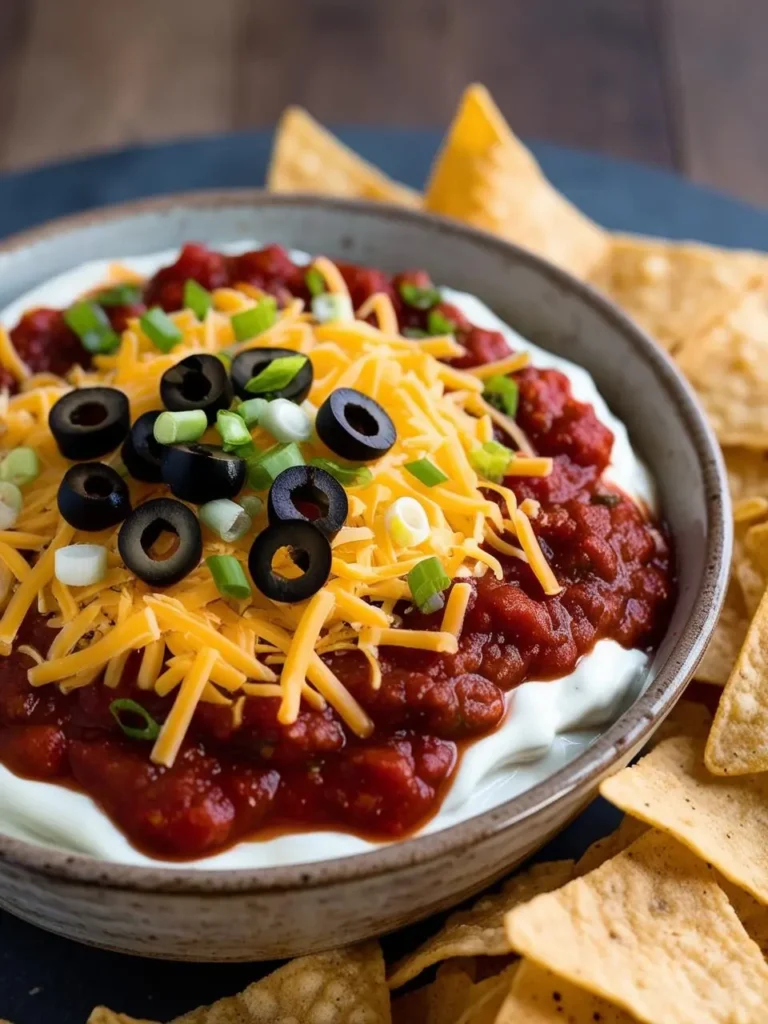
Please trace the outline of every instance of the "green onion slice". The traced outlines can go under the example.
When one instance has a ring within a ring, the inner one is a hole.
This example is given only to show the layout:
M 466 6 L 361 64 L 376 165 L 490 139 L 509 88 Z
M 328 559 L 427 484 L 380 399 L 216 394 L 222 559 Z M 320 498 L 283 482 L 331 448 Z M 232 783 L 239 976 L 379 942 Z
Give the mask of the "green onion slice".
M 418 310 L 429 310 L 440 302 L 441 298 L 439 290 L 433 287 L 420 287 L 410 282 L 405 281 L 400 283 L 399 288 L 400 296 L 407 305 Z
M 231 321 L 236 340 L 242 342 L 258 336 L 273 325 L 277 318 L 277 303 L 275 298 L 271 296 L 266 296 L 258 302 L 256 306 L 233 315 Z
M 319 323 L 328 323 L 338 321 L 351 321 L 355 319 L 353 306 L 349 296 L 341 294 L 322 294 L 313 298 L 311 304 L 312 314 Z
M 437 309 L 431 309 L 428 315 L 427 322 L 427 333 L 432 336 L 446 335 L 452 334 L 456 331 L 457 325 L 454 321 L 450 319 Z
M 237 599 L 245 599 L 251 595 L 251 588 L 240 562 L 233 555 L 211 555 L 205 560 L 218 589 L 225 597 Z
M 36 479 L 40 472 L 39 461 L 34 449 L 22 446 L 11 450 L 0 463 L 0 481 L 13 483 L 18 487 L 22 487 Z
M 442 592 L 448 589 L 451 584 L 451 580 L 446 574 L 442 564 L 437 557 L 431 556 L 417 563 L 408 573 L 407 580 L 414 602 L 420 611 L 427 613 L 438 610 L 443 605 Z
M 160 732 L 160 726 L 144 707 L 132 699 L 122 698 L 111 701 L 109 710 L 125 735 L 134 739 L 155 740 Z M 142 719 L 145 723 L 143 727 L 132 726 L 123 721 L 123 714 L 134 715 Z
M 159 306 L 154 306 L 140 317 L 140 326 L 144 333 L 157 348 L 165 353 L 169 352 L 182 340 L 182 331 Z
M 469 460 L 471 465 L 480 476 L 492 482 L 498 482 L 503 478 L 516 455 L 512 450 L 495 441 L 490 441 L 483 443 L 482 447 L 469 453 Z
M 200 506 L 198 514 L 201 522 L 226 542 L 233 542 L 244 536 L 250 529 L 252 525 L 251 518 L 243 506 L 228 499 L 215 499 Z
M 202 409 L 169 412 L 162 412 L 156 419 L 153 431 L 155 440 L 161 444 L 187 443 L 199 440 L 207 429 L 208 425 L 206 414 Z
M 263 398 L 254 398 L 245 401 L 238 405 L 234 411 L 240 417 L 245 421 L 247 427 L 251 428 L 257 425 L 264 411 L 269 404 L 268 400 Z
M 94 297 L 94 301 L 103 307 L 114 307 L 128 305 L 134 305 L 140 303 L 143 297 L 141 286 L 137 284 L 122 283 L 100 291 Z
M 483 396 L 487 402 L 514 419 L 517 412 L 519 400 L 519 388 L 517 382 L 509 377 L 498 375 L 493 375 L 486 380 Z
M 233 451 L 245 445 L 252 443 L 251 435 L 245 422 L 237 413 L 225 410 L 217 411 L 216 428 L 222 439 L 224 451 Z
M 305 282 L 311 296 L 314 297 L 321 295 L 326 291 L 326 286 L 324 277 L 316 267 L 312 266 L 305 272 Z
M 259 491 L 268 489 L 279 474 L 288 468 L 305 465 L 305 461 L 299 447 L 295 442 L 286 444 L 278 444 L 248 460 L 248 482 L 253 489 Z
M 342 465 L 332 460 L 320 457 L 312 458 L 309 464 L 327 472 L 344 486 L 349 487 L 367 485 L 373 479 L 371 470 L 366 466 Z
M 423 484 L 428 487 L 432 487 L 436 485 L 447 481 L 449 477 L 427 457 L 404 464 L 404 468 Z
M 237 502 L 251 518 L 255 518 L 263 511 L 264 505 L 263 500 L 254 495 L 245 495 L 237 498 Z
M 66 323 L 78 336 L 84 348 L 92 354 L 110 354 L 120 345 L 120 336 L 113 330 L 106 314 L 100 306 L 91 301 L 83 300 L 74 304 L 64 311 L 63 316 Z
M 0 481 L 0 529 L 4 530 L 11 529 L 17 521 L 23 505 L 23 497 L 18 485 L 9 481 Z
M 413 340 L 421 340 L 429 337 L 427 332 L 418 328 L 407 327 L 403 331 L 403 336 Z
M 313 425 L 306 411 L 293 402 L 283 398 L 278 398 L 268 403 L 267 407 L 260 416 L 259 425 L 281 443 L 300 442 L 305 442 L 309 440 L 312 434 Z
M 190 309 L 200 321 L 204 320 L 213 303 L 213 298 L 210 292 L 193 279 L 189 279 L 185 282 L 183 294 L 183 303 L 185 307 Z
M 277 357 L 258 374 L 247 382 L 244 389 L 255 394 L 270 393 L 286 387 L 295 377 L 307 362 L 307 357 L 303 355 Z

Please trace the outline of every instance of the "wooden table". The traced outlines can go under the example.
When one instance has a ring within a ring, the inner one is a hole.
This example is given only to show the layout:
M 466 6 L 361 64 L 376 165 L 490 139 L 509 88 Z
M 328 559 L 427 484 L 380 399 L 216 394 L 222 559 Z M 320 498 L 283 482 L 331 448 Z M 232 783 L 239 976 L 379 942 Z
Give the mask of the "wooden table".
M 433 126 L 445 124 L 465 83 L 484 80 L 518 133 L 674 168 L 748 199 L 768 203 L 768 121 L 767 0 L 0 0 L 0 168 L 15 168 L 86 151 L 138 141 L 272 124 L 287 102 L 302 103 L 324 122 Z

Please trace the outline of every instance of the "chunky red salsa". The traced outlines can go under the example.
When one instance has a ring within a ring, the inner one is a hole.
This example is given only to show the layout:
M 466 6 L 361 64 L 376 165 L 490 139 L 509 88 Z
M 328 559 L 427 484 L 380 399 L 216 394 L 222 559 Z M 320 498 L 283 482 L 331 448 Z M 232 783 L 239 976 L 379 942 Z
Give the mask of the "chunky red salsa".
M 504 567 L 503 583 L 490 574 L 472 582 L 473 592 L 457 654 L 445 655 L 403 648 L 381 647 L 382 686 L 372 690 L 367 662 L 355 651 L 328 655 L 329 665 L 374 720 L 374 734 L 364 741 L 354 736 L 332 709 L 303 708 L 292 726 L 277 723 L 278 698 L 247 698 L 237 728 L 230 708 L 200 703 L 180 754 L 171 769 L 151 763 L 148 743 L 124 737 L 109 709 L 117 697 L 136 697 L 156 720 L 163 721 L 173 701 L 135 687 L 138 655 L 131 655 L 118 690 L 95 685 L 65 695 L 53 686 L 32 689 L 25 678 L 32 659 L 18 650 L 23 644 L 46 651 L 54 634 L 40 615 L 28 615 L 11 656 L 0 660 L 0 761 L 19 775 L 72 785 L 93 797 L 133 843 L 155 856 L 190 858 L 212 853 L 244 837 L 277 829 L 338 828 L 384 839 L 403 835 L 424 823 L 438 808 L 456 764 L 461 744 L 496 728 L 504 714 L 504 693 L 527 679 L 567 675 L 600 638 L 611 638 L 628 648 L 650 649 L 660 638 L 673 596 L 669 547 L 663 535 L 630 500 L 600 478 L 610 459 L 613 436 L 589 406 L 574 399 L 567 377 L 556 371 L 529 367 L 515 374 L 520 389 L 517 421 L 539 454 L 554 457 L 554 470 L 548 478 L 507 478 L 519 501 L 530 497 L 541 504 L 533 525 L 543 551 L 563 586 L 561 594 L 545 598 L 531 568 L 519 559 L 497 554 Z M 247 282 L 285 301 L 294 296 L 309 299 L 304 273 L 279 246 L 229 257 L 196 245 L 186 245 L 175 264 L 161 270 L 144 286 L 143 303 L 106 309 L 115 329 L 153 304 L 171 311 L 181 308 L 184 283 L 191 278 L 208 289 Z M 10 334 L 19 354 L 33 372 L 66 373 L 75 362 L 87 367 L 90 357 L 57 310 L 39 309 L 28 312 Z M 390 295 L 403 329 L 426 331 L 427 313 L 401 301 L 400 283 L 431 286 L 423 271 L 393 277 L 378 270 L 338 264 L 356 307 L 377 291 Z M 436 308 L 453 323 L 466 354 L 456 365 L 469 368 L 509 354 L 503 335 L 471 325 L 457 308 L 443 302 Z M 440 617 L 409 612 L 408 625 L 438 625 Z

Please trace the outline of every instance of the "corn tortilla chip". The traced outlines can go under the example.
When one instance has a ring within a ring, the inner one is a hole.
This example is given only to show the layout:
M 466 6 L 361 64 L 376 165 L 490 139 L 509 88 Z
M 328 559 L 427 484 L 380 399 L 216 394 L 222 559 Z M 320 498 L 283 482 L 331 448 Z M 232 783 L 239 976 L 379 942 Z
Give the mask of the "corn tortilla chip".
M 486 89 L 478 84 L 466 89 L 433 168 L 425 197 L 426 208 L 495 233 L 532 251 L 579 276 L 585 277 L 607 250 L 608 235 L 557 192 L 544 176 L 533 156 L 514 135 Z
M 618 828 L 611 834 L 592 843 L 576 863 L 574 870 L 574 877 L 580 877 L 590 872 L 620 853 L 633 843 L 646 831 L 649 826 L 628 815 L 622 819 Z
M 177 1019 L 173 1024 L 294 1024 L 390 1024 L 391 1018 L 389 994 L 385 982 L 383 957 L 378 942 L 369 942 L 358 946 L 296 959 L 232 997 L 223 999 L 208 1007 L 203 1007 Z
M 301 108 L 289 107 L 282 116 L 278 125 L 267 180 L 268 189 L 275 192 L 306 192 L 345 197 L 376 200 L 414 207 L 421 206 L 421 198 L 418 193 L 392 180 L 344 145 Z
M 768 267 L 768 261 L 762 254 L 718 249 L 694 243 L 675 243 L 657 239 L 615 235 L 604 258 L 591 274 L 590 281 L 615 301 L 665 348 L 673 352 L 710 322 L 732 307 L 749 287 L 759 284 Z
M 618 856 L 583 878 L 576 879 L 556 892 L 541 895 L 507 915 L 506 924 L 511 943 L 523 955 L 650 1024 L 758 1024 L 768 1003 L 768 968 L 756 944 L 748 936 L 725 895 L 714 879 L 714 872 L 676 841 L 658 832 L 649 832 Z
M 92 1011 L 88 1019 L 87 1024 L 153 1024 L 152 1021 L 136 1019 L 121 1013 L 116 1013 L 103 1006 L 98 1006 Z M 0 1024 L 5 1024 L 1 1020 Z
M 435 982 L 395 999 L 392 1004 L 393 1024 L 495 1024 L 499 1010 L 508 992 L 517 967 L 517 962 L 500 973 L 475 983 L 471 976 L 453 961 L 439 967 Z
M 759 946 L 764 957 L 768 957 L 768 909 L 749 893 L 738 887 L 718 873 L 717 878 L 718 883 L 725 893 L 750 938 Z
M 623 1010 L 610 1004 L 602 998 L 577 987 L 531 961 L 523 960 L 517 972 L 510 991 L 497 1016 L 495 1024 L 596 1024 L 636 1024 L 636 1020 Z
M 678 364 L 697 392 L 718 438 L 723 445 L 741 445 L 762 450 L 768 448 L 768 290 L 764 288 L 749 291 L 724 315 L 686 342 L 677 355 Z
M 723 607 L 714 632 L 703 657 L 695 672 L 696 679 L 702 682 L 725 686 L 736 662 L 737 657 L 746 637 L 750 622 L 742 593 L 737 581 L 733 577 L 729 583 Z
M 768 776 L 761 775 L 727 778 L 710 775 L 703 762 L 704 739 L 678 736 L 665 741 L 635 765 L 604 781 L 600 787 L 602 795 L 622 809 L 673 836 L 734 883 L 747 890 L 763 903 L 768 902 L 768 849 L 765 838 L 768 833 Z
M 768 451 L 762 451 L 740 447 L 723 448 L 723 454 L 726 466 L 732 499 L 736 501 L 753 497 L 761 497 L 768 498 Z
M 573 861 L 559 861 L 535 865 L 527 871 L 510 879 L 498 893 L 485 894 L 471 909 L 452 914 L 438 933 L 413 952 L 394 965 L 389 980 L 390 987 L 396 989 L 407 983 L 429 967 L 439 962 L 465 956 L 495 956 L 512 952 L 503 927 L 504 916 L 508 910 L 540 893 L 559 887 L 569 880 L 573 871 Z

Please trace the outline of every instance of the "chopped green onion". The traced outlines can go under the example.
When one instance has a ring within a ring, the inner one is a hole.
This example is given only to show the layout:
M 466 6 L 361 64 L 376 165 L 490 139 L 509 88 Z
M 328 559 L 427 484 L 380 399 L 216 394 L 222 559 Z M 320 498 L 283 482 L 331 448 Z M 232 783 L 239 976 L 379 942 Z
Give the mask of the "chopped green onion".
M 67 324 L 78 336 L 84 348 L 92 354 L 108 354 L 114 351 L 120 345 L 120 336 L 114 331 L 104 310 L 93 302 L 82 300 L 69 307 L 62 315 Z
M 216 428 L 222 439 L 224 451 L 232 451 L 252 443 L 251 435 L 243 419 L 234 412 L 223 410 L 217 411 Z
M 349 296 L 341 294 L 323 294 L 313 297 L 311 304 L 312 314 L 319 323 L 324 323 L 336 321 L 354 321 L 354 311 Z
M 245 599 L 251 595 L 251 588 L 240 562 L 233 555 L 213 555 L 206 558 L 206 563 L 218 589 L 225 597 L 237 599 Z
M 259 425 L 269 433 L 278 441 L 284 443 L 308 441 L 312 433 L 312 424 L 306 412 L 296 404 L 286 399 L 278 398 L 268 403 L 259 420 Z
M 100 582 L 106 577 L 108 565 L 108 555 L 107 550 L 104 546 L 95 544 L 73 544 L 55 550 L 55 575 L 59 582 L 69 586 L 89 586 Z
M 590 498 L 590 503 L 594 505 L 601 505 L 610 508 L 616 507 L 620 503 L 621 499 L 620 495 L 609 492 L 602 493 L 595 493 Z
M 224 366 L 227 372 L 230 373 L 232 365 L 233 358 L 230 352 L 226 349 L 216 352 L 216 356 Z
M 372 479 L 371 470 L 366 466 L 358 466 L 352 465 L 344 466 L 325 458 L 317 457 L 310 460 L 310 465 L 323 469 L 344 486 L 349 487 L 367 485 Z
M 404 468 L 423 484 L 429 488 L 446 481 L 450 478 L 427 457 L 404 464 Z
M 427 320 L 427 334 L 434 336 L 453 334 L 457 328 L 457 324 L 437 309 L 434 309 L 429 312 Z
M 274 324 L 277 317 L 277 303 L 275 298 L 271 296 L 266 296 L 258 302 L 256 306 L 233 315 L 231 321 L 236 340 L 242 342 L 258 336 Z
M 519 397 L 519 388 L 517 382 L 509 377 L 498 375 L 493 375 L 486 380 L 483 396 L 487 402 L 514 419 L 517 412 Z
M 286 387 L 296 376 L 307 362 L 307 357 L 303 355 L 277 357 L 255 376 L 246 383 L 245 390 L 255 394 L 274 392 Z
M 248 443 L 236 446 L 231 449 L 237 456 L 246 460 L 246 461 L 259 453 L 259 450 L 251 439 Z
M 240 417 L 245 421 L 247 427 L 251 428 L 257 425 L 261 416 L 269 404 L 268 400 L 263 398 L 254 398 L 245 401 L 238 405 L 234 411 Z
M 484 443 L 482 447 L 469 453 L 469 460 L 471 465 L 480 476 L 492 482 L 498 482 L 503 478 L 515 456 L 515 452 L 495 441 L 489 441 Z
M 18 486 L 15 483 L 9 482 L 0 482 L 0 529 L 5 530 L 10 529 L 15 525 L 21 510 L 23 503 L 23 496 Z
M 417 563 L 409 572 L 407 576 L 407 581 L 415 604 L 420 611 L 428 613 L 439 609 L 443 603 L 441 593 L 451 586 L 451 580 L 446 574 L 441 562 L 437 557 L 431 556 Z M 436 596 L 441 599 L 439 605 L 435 600 Z
M 279 474 L 288 468 L 305 465 L 305 461 L 297 443 L 278 444 L 248 461 L 248 482 L 253 489 L 259 491 L 268 489 Z
M 430 524 L 423 506 L 414 498 L 406 496 L 396 499 L 388 508 L 385 515 L 385 524 L 390 537 L 398 547 L 413 547 L 423 543 L 430 536 Z
M 156 347 L 165 353 L 170 352 L 182 339 L 182 331 L 166 313 L 158 305 L 150 309 L 140 317 L 140 326 L 144 333 Z
M 399 286 L 400 296 L 407 305 L 418 310 L 429 310 L 440 302 L 441 298 L 440 293 L 435 287 L 421 287 L 406 281 L 402 281 Z
M 206 413 L 201 409 L 183 411 L 163 412 L 156 419 L 153 432 L 155 440 L 159 443 L 165 445 L 198 441 L 208 428 Z
M 150 714 L 137 702 L 128 698 L 121 698 L 112 701 L 109 706 L 109 710 L 125 735 L 131 738 L 151 741 L 156 739 L 160 732 L 160 726 Z M 122 719 L 123 712 L 141 717 L 145 724 L 140 728 L 128 725 Z
M 204 320 L 213 303 L 213 298 L 210 292 L 193 279 L 189 279 L 185 282 L 183 294 L 183 305 L 191 310 L 201 322 Z
M 425 331 L 417 328 L 406 327 L 403 331 L 403 336 L 410 339 L 417 340 L 421 340 L 426 338 L 430 335 Z
M 226 542 L 230 542 L 240 539 L 249 531 L 252 525 L 251 517 L 242 506 L 228 499 L 215 499 L 200 506 L 198 513 L 201 522 Z
M 12 483 L 22 487 L 36 479 L 40 471 L 38 458 L 35 450 L 29 447 L 17 447 L 7 454 L 0 464 L 0 481 Z
M 254 495 L 245 495 L 237 498 L 237 502 L 251 518 L 255 518 L 262 513 L 264 505 L 263 500 Z
M 315 297 L 323 294 L 326 290 L 326 285 L 324 277 L 316 267 L 312 266 L 305 272 L 305 282 L 311 296 Z
M 139 304 L 142 300 L 142 290 L 140 285 L 136 284 L 122 283 L 100 291 L 94 297 L 94 301 L 103 307 L 112 307 Z

